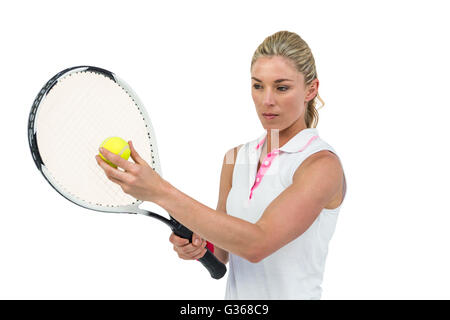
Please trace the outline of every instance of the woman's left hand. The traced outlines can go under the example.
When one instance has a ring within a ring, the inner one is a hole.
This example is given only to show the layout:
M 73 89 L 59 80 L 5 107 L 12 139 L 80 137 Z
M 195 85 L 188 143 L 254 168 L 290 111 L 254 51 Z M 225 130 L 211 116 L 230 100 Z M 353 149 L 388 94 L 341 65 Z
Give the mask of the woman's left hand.
M 103 148 L 100 149 L 101 154 L 108 160 L 119 167 L 125 170 L 125 172 L 111 166 L 101 159 L 99 155 L 95 156 L 97 163 L 104 171 L 108 179 L 120 186 L 124 192 L 139 200 L 156 202 L 156 201 L 162 194 L 165 180 L 147 164 L 146 160 L 143 160 L 134 148 L 132 141 L 128 142 L 130 149 L 132 158 L 135 162 L 128 161 L 113 153 Z

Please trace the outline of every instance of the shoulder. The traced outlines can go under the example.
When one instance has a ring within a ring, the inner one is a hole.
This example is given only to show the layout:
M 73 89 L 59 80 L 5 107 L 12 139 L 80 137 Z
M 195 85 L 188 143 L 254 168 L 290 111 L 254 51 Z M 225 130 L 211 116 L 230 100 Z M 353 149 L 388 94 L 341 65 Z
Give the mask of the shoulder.
M 223 160 L 223 164 L 226 165 L 230 165 L 234 167 L 234 163 L 235 164 L 238 152 L 243 145 L 243 144 L 240 145 L 230 149 L 226 152 Z
M 249 150 L 253 150 L 253 148 L 257 149 L 258 144 L 262 142 L 262 140 L 265 136 L 265 134 L 261 135 L 257 138 L 249 141 L 245 143 L 232 148 L 227 151 L 224 157 L 224 163 L 230 164 L 234 166 L 239 151 L 240 151 L 242 148 L 244 153 L 248 152 Z
M 298 176 L 308 171 L 323 171 L 330 172 L 343 173 L 342 165 L 337 155 L 332 152 L 328 150 L 321 150 L 311 155 L 303 161 L 301 165 L 296 169 L 294 176 L 296 175 Z
M 237 153 L 242 146 L 241 145 L 228 150 L 225 154 L 223 161 L 220 179 L 219 199 L 218 200 L 217 210 L 226 212 L 226 201 L 230 190 L 232 186 L 233 177 L 234 165 L 236 161 Z
M 296 170 L 293 176 L 293 184 L 313 185 L 322 190 L 326 189 L 332 192 L 339 190 L 343 174 L 343 169 L 340 161 L 337 155 L 330 151 L 326 150 L 322 150 L 311 155 L 306 159 L 303 162 Z
M 225 154 L 223 160 L 221 176 L 221 185 L 223 185 L 227 186 L 231 188 L 233 172 L 236 161 L 237 156 L 239 149 L 244 145 L 240 145 L 235 147 L 228 150 Z
M 312 154 L 307 158 L 305 159 L 304 163 L 308 165 L 308 164 L 317 163 L 318 161 L 322 163 L 335 163 L 340 164 L 340 162 L 338 156 L 334 153 L 329 150 L 321 150 Z

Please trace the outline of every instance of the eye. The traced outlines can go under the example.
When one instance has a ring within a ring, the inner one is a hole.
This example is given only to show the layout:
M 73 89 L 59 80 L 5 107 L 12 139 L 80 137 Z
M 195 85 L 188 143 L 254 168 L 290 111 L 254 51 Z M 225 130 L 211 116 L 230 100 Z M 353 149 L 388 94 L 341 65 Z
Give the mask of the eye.
M 262 87 L 258 84 L 255 84 L 252 86 L 256 89 L 260 89 Z
M 285 86 L 281 86 L 277 88 L 279 91 L 286 91 L 290 88 L 286 86 Z

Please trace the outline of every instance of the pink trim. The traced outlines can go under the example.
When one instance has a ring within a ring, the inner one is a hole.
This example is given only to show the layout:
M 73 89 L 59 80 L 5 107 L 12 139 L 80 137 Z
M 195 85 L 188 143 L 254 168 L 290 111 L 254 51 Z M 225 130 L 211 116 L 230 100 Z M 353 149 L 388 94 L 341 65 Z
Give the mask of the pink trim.
M 298 151 L 299 152 L 301 152 L 305 150 L 314 140 L 318 138 L 317 134 L 316 136 L 313 136 L 304 147 L 301 147 L 303 148 Z
M 263 146 L 263 144 L 265 141 L 266 137 L 264 137 L 258 144 L 256 148 L 257 151 L 259 149 L 262 144 Z
M 254 185 L 252 186 L 250 194 L 249 199 L 251 199 L 253 194 L 253 190 L 257 188 L 258 187 L 267 171 L 276 157 L 280 152 L 280 150 L 278 149 L 274 149 L 273 151 L 267 154 L 262 163 L 258 171 L 256 176 Z
M 252 199 L 253 191 L 258 187 L 267 171 L 270 167 L 272 163 L 272 162 L 280 152 L 280 149 L 274 149 L 273 151 L 267 154 L 262 163 L 257 173 L 254 184 L 251 189 L 249 199 Z M 297 152 L 301 152 L 305 150 L 312 142 L 318 138 L 318 135 L 311 137 L 310 140 Z M 264 138 L 264 139 L 260 141 L 256 148 L 257 150 L 263 144 L 266 138 Z

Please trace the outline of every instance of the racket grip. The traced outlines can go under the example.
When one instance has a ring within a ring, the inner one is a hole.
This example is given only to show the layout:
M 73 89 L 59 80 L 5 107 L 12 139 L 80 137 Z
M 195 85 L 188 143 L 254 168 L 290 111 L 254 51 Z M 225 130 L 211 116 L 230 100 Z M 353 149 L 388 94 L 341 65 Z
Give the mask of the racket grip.
M 207 250 L 205 254 L 202 258 L 198 259 L 202 264 L 209 272 L 212 278 L 217 279 L 221 279 L 225 274 L 227 270 L 225 265 L 217 259 L 217 258 L 207 247 Z
M 204 256 L 198 260 L 209 272 L 212 278 L 217 279 L 222 278 L 225 274 L 227 270 L 225 265 L 217 259 L 217 258 L 208 248 Z M 184 226 L 174 219 L 172 217 L 172 226 L 171 228 L 175 235 L 187 239 L 192 243 L 192 238 L 193 232 Z

